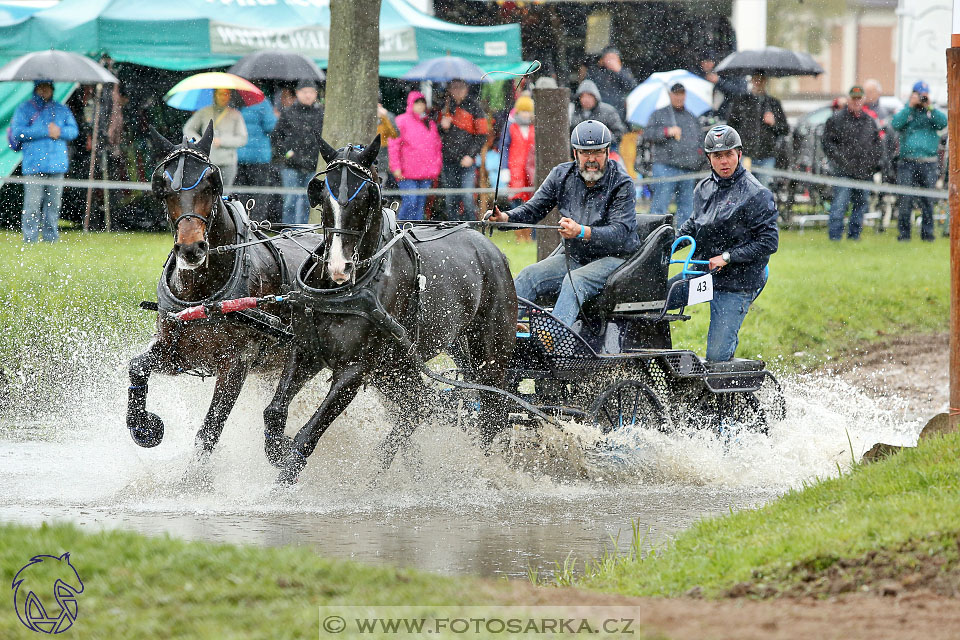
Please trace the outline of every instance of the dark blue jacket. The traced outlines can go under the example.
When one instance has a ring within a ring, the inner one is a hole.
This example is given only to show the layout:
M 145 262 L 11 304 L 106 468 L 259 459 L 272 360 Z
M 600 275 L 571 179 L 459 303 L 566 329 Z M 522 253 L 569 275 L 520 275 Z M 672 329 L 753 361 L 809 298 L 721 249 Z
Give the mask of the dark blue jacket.
M 730 263 L 714 275 L 714 288 L 719 291 L 755 291 L 763 285 L 765 268 L 771 255 L 778 250 L 778 211 L 772 193 L 760 184 L 741 164 L 729 179 L 720 178 L 714 173 L 696 186 L 694 194 L 694 213 L 679 229 L 678 236 L 691 235 L 697 243 L 694 259 L 708 260 L 726 251 L 730 252 Z
M 582 264 L 604 257 L 627 257 L 638 249 L 640 242 L 637 235 L 635 187 L 631 179 L 618 163 L 608 159 L 602 178 L 589 189 L 580 174 L 576 162 L 566 162 L 555 167 L 528 202 L 507 212 L 511 222 L 535 224 L 539 222 L 556 206 L 562 215 L 591 228 L 591 238 L 567 240 L 571 258 Z

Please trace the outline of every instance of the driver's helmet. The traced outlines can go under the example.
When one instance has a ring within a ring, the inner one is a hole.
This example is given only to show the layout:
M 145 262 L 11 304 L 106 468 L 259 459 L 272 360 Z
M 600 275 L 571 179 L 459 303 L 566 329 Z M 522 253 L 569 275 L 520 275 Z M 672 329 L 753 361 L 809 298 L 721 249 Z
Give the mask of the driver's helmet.
M 742 148 L 742 142 L 739 134 L 734 128 L 727 125 L 718 125 L 713 127 L 707 132 L 704 142 L 704 152 L 707 154 L 735 149 Z
M 612 135 L 608 127 L 601 122 L 596 120 L 586 120 L 575 126 L 571 134 L 571 144 L 574 149 L 584 150 L 607 149 L 612 143 Z

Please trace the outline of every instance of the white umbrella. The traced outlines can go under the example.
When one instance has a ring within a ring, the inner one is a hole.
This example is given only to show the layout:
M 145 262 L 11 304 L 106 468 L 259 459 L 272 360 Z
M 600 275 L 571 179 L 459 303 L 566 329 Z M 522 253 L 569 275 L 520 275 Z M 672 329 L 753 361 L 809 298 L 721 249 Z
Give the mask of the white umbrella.
M 677 69 L 672 71 L 654 73 L 627 96 L 626 103 L 627 121 L 646 127 L 652 112 L 670 104 L 669 89 L 675 84 L 680 83 L 686 88 L 685 108 L 696 116 L 698 116 L 711 109 L 714 84 L 686 70 Z
M 101 65 L 87 57 L 69 52 L 51 49 L 32 53 L 18 57 L 0 68 L 0 81 L 28 81 L 43 80 L 76 82 L 84 84 L 119 83 L 118 79 Z

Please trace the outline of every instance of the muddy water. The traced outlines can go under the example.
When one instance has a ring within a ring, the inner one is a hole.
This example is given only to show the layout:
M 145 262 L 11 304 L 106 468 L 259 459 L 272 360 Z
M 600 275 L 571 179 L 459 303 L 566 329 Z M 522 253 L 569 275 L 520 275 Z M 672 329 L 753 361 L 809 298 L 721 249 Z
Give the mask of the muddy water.
M 66 519 L 88 529 L 115 527 L 193 539 L 266 545 L 301 545 L 328 556 L 415 567 L 436 572 L 523 577 L 532 569 L 548 574 L 567 557 L 589 560 L 614 547 L 628 549 L 634 522 L 647 548 L 661 544 L 701 517 L 757 506 L 807 479 L 834 475 L 877 441 L 911 444 L 921 425 L 893 398 L 879 404 L 839 379 L 808 377 L 786 380 L 789 419 L 775 426 L 769 437 L 743 433 L 727 443 L 699 434 L 626 433 L 604 441 L 592 429 L 575 424 L 533 432 L 515 429 L 500 441 L 493 456 L 481 455 L 468 433 L 450 424 L 426 424 L 387 473 L 377 471 L 371 455 L 389 427 L 384 408 L 372 390 L 363 393 L 325 435 L 296 488 L 281 491 L 272 484 L 276 473 L 262 455 L 262 413 L 273 381 L 250 379 L 213 456 L 204 467 L 192 462 L 192 441 L 212 393 L 211 380 L 154 378 L 147 407 L 163 418 L 168 432 L 157 449 L 139 449 L 124 429 L 126 385 L 124 370 L 127 353 L 112 355 L 95 375 L 69 375 L 69 393 L 40 412 L 6 406 L 0 434 L 0 520 L 30 523 Z M 322 381 L 306 389 L 291 409 L 290 425 L 302 425 L 323 395 Z

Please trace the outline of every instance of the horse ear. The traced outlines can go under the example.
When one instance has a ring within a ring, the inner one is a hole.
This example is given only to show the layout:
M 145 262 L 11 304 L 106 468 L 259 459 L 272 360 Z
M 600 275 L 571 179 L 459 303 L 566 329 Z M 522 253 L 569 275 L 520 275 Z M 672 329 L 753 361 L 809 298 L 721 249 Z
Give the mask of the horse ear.
M 211 118 L 201 138 L 197 143 L 198 149 L 206 155 L 209 156 L 212 146 L 214 134 L 213 120 Z
M 149 135 L 154 145 L 160 149 L 163 154 L 167 153 L 176 146 L 158 131 L 153 125 L 149 125 Z
M 337 153 L 336 149 L 335 149 L 325 141 L 319 133 L 316 133 L 316 138 L 320 145 L 320 153 L 324 161 L 327 163 L 331 162 L 335 157 Z
M 381 146 L 380 137 L 378 133 L 374 139 L 363 151 L 358 159 L 358 162 L 365 167 L 369 167 L 373 165 Z

